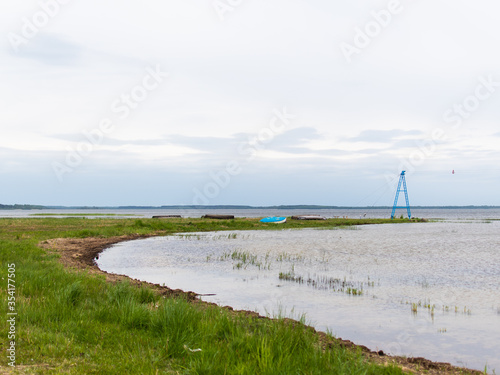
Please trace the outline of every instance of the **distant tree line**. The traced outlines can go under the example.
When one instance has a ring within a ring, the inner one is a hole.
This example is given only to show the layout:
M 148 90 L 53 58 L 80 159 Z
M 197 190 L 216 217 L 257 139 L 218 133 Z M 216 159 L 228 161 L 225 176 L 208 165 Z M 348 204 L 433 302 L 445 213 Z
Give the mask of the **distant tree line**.
M 39 209 L 43 209 L 45 208 L 44 206 L 36 205 L 18 204 L 10 205 L 6 205 L 0 204 L 0 210 L 20 210 L 18 209 L 25 210 Z

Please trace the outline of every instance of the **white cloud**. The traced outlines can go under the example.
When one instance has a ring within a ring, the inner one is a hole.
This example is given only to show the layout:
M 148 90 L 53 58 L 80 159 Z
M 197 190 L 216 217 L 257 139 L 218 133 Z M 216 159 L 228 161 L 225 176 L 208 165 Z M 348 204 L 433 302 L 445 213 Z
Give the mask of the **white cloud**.
M 258 177 L 258 170 L 269 171 L 279 180 L 285 171 L 299 175 L 344 169 L 355 175 L 381 175 L 396 168 L 436 128 L 442 128 L 448 137 L 428 159 L 435 168 L 448 168 L 450 159 L 469 168 L 498 163 L 499 146 L 491 136 L 498 128 L 500 89 L 464 122 L 463 128 L 454 129 L 442 120 L 443 112 L 472 93 L 480 75 L 500 77 L 500 53 L 497 47 L 500 37 L 500 5 L 492 0 L 482 2 L 480 7 L 471 0 L 433 2 L 401 0 L 404 10 L 348 65 L 338 45 L 354 38 L 354 27 L 363 27 L 371 18 L 370 12 L 384 9 L 388 2 L 376 0 L 338 4 L 321 0 L 246 1 L 221 21 L 209 2 L 195 3 L 177 0 L 151 1 L 146 4 L 91 0 L 68 2 L 49 23 L 15 53 L 8 42 L 9 32 L 21 33 L 24 17 L 28 19 L 41 9 L 38 2 L 3 2 L 0 6 L 0 34 L 4 36 L 0 52 L 0 115 L 2 152 L 4 177 L 33 172 L 33 163 L 47 165 L 42 178 L 49 187 L 55 178 L 49 163 L 64 158 L 67 147 L 74 147 L 82 138 L 82 131 L 95 129 L 103 118 L 111 118 L 116 126 L 100 147 L 72 173 L 96 182 L 105 170 L 128 171 L 153 177 L 164 164 L 187 192 L 212 169 L 238 156 L 235 149 L 240 141 L 268 126 L 274 108 L 286 107 L 297 116 L 284 133 L 267 144 L 259 159 L 247 165 L 244 172 Z M 125 119 L 118 119 L 111 109 L 112 102 L 141 82 L 146 67 L 160 65 L 171 76 Z M 4 186 L 15 201 L 22 202 L 13 182 Z M 459 203 L 474 203 L 475 196 L 464 195 Z M 330 203 L 328 194 L 318 198 L 318 203 Z M 59 188 L 69 192 L 74 186 L 69 182 Z M 85 194 L 73 204 L 87 204 Z M 243 195 L 252 194 L 236 183 Z M 354 200 L 346 190 L 345 203 Z M 51 197 L 48 189 L 42 196 Z

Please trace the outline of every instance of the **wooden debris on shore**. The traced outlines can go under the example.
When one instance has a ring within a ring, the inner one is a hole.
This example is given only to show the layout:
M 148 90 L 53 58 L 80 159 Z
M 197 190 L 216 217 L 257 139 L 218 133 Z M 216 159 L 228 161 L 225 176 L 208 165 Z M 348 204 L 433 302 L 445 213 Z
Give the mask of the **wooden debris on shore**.
M 213 219 L 217 219 L 224 220 L 233 219 L 235 218 L 234 215 L 220 215 L 209 214 L 202 216 L 202 218 Z
M 152 216 L 153 219 L 172 218 L 182 218 L 182 216 L 180 215 L 159 215 L 157 216 Z
M 291 218 L 294 220 L 326 220 L 326 217 L 321 216 L 317 215 L 301 215 L 297 216 L 292 216 Z

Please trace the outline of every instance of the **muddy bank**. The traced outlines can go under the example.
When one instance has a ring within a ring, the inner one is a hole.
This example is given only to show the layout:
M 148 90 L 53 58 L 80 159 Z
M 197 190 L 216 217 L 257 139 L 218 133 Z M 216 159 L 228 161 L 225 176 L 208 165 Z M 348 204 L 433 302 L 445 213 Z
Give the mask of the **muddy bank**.
M 133 285 L 148 285 L 164 296 L 182 296 L 196 304 L 207 305 L 211 303 L 201 301 L 194 292 L 186 292 L 178 289 L 174 290 L 167 287 L 138 280 L 122 275 L 111 274 L 101 270 L 96 266 L 95 261 L 101 252 L 112 245 L 120 242 L 143 238 L 152 237 L 141 235 L 129 235 L 109 238 L 60 238 L 44 241 L 38 245 L 48 251 L 60 254 L 60 261 L 64 266 L 75 269 L 84 269 L 93 274 L 104 274 L 108 282 L 116 282 L 122 280 L 130 280 Z M 421 358 L 408 358 L 385 355 L 382 351 L 374 352 L 364 346 L 357 345 L 347 340 L 337 339 L 333 340 L 322 332 L 316 332 L 313 327 L 309 328 L 317 333 L 325 349 L 339 344 L 350 348 L 359 348 L 367 358 L 376 362 L 386 364 L 393 363 L 407 371 L 411 371 L 416 374 L 482 374 L 482 372 L 455 367 L 448 363 L 434 362 Z M 236 313 L 250 314 L 263 319 L 269 319 L 250 311 L 236 311 L 227 305 L 225 308 Z M 291 324 L 297 323 L 290 320 Z
M 60 262 L 67 267 L 80 269 L 84 269 L 93 274 L 102 274 L 106 276 L 106 280 L 110 282 L 115 282 L 124 280 L 128 280 L 135 285 L 150 285 L 162 295 L 169 296 L 183 296 L 189 300 L 197 300 L 196 293 L 183 291 L 178 289 L 174 290 L 167 287 L 138 280 L 129 278 L 128 276 L 114 274 L 103 271 L 98 268 L 95 262 L 101 252 L 112 245 L 120 242 L 143 238 L 152 237 L 141 235 L 127 235 L 123 236 L 106 238 L 97 238 L 93 237 L 80 239 L 76 238 L 60 238 L 43 241 L 39 246 L 50 251 L 55 252 L 60 255 Z

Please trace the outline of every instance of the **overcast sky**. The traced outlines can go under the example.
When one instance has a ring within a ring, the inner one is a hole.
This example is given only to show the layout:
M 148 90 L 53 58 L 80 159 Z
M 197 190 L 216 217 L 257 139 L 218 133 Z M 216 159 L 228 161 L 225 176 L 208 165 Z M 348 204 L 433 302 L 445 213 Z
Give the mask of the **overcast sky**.
M 109 0 L 3 0 L 0 4 L 0 127 L 0 204 L 89 205 L 247 204 L 254 205 L 305 204 L 338 205 L 392 205 L 399 172 L 405 168 L 412 205 L 500 205 L 500 3 L 496 0 L 391 0 L 387 1 L 267 0 L 149 0 L 145 2 Z

